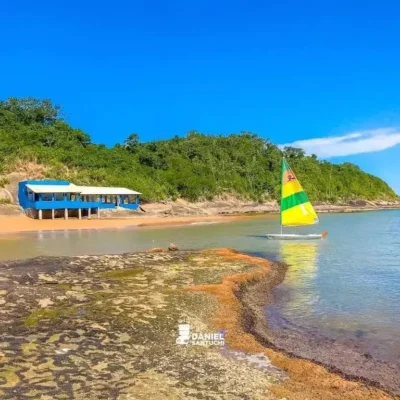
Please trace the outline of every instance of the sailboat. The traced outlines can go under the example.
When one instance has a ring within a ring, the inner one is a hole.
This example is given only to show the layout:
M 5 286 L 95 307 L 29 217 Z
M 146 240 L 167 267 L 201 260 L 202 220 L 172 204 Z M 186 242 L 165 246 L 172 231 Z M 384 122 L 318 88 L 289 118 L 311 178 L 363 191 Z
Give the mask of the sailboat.
M 281 234 L 268 234 L 266 235 L 268 239 L 290 240 L 305 240 L 322 239 L 329 233 L 325 231 L 320 234 L 307 234 L 283 233 L 283 227 L 292 227 L 313 225 L 319 223 L 318 217 L 307 195 L 285 158 L 282 159 L 281 176 L 281 190 L 280 213 Z

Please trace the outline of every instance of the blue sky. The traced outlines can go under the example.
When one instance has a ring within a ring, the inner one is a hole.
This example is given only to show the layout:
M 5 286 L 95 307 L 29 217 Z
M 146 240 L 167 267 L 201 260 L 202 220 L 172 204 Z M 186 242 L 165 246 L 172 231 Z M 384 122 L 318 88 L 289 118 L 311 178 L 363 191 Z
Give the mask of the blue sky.
M 288 144 L 300 141 L 303 147 L 335 162 L 350 161 L 385 179 L 400 193 L 400 91 L 400 4 L 394 1 L 277 2 L 261 1 L 122 1 L 106 2 L 89 0 L 61 2 L 43 0 L 39 2 L 23 1 L 3 3 L 0 18 L 0 78 L 0 98 L 30 96 L 51 99 L 63 107 L 67 121 L 89 133 L 95 142 L 111 145 L 123 141 L 131 132 L 137 132 L 144 141 L 182 135 L 193 129 L 208 133 L 225 134 L 245 130 L 254 132 L 279 144 Z

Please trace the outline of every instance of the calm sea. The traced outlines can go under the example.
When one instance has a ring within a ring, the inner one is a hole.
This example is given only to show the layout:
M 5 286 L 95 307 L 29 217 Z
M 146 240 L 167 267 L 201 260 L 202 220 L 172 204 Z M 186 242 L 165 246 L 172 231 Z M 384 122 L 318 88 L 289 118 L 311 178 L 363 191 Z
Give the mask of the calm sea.
M 284 283 L 275 289 L 273 310 L 283 319 L 305 330 L 317 331 L 329 337 L 356 340 L 381 358 L 400 358 L 400 210 L 383 211 L 348 214 L 322 214 L 320 226 L 302 231 L 313 232 L 330 231 L 326 240 L 301 242 L 267 240 L 260 235 L 279 231 L 278 216 L 257 217 L 237 222 L 218 224 L 195 224 L 183 227 L 159 228 L 136 228 L 113 230 L 61 231 L 20 234 L 8 239 L 0 237 L 0 259 L 4 260 L 49 255 L 71 255 L 121 253 L 147 249 L 151 247 L 166 247 L 172 241 L 181 249 L 194 249 L 208 247 L 233 247 L 245 252 L 260 253 L 269 258 L 282 260 L 290 265 Z

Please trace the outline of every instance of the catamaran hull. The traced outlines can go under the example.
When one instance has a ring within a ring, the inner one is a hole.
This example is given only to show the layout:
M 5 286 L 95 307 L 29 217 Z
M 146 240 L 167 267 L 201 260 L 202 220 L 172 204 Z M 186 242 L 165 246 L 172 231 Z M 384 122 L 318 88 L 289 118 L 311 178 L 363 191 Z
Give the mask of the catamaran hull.
M 322 239 L 326 236 L 325 232 L 321 234 L 268 234 L 267 233 L 266 238 L 270 239 L 281 240 L 315 240 Z

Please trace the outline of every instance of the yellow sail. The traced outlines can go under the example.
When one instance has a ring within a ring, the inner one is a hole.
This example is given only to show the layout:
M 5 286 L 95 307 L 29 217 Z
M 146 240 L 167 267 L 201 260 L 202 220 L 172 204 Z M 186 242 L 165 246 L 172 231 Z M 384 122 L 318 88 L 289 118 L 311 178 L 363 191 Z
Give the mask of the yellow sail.
M 303 188 L 288 164 L 284 158 L 282 164 L 281 191 L 281 226 L 298 226 L 315 224 L 319 222 L 318 217 Z

